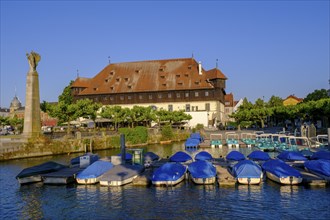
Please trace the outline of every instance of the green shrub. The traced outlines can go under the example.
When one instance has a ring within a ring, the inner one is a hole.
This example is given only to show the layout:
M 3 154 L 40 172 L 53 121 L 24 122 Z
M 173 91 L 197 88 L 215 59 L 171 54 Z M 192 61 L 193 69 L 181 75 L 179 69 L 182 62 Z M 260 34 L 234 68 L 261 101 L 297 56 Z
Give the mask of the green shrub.
M 161 140 L 164 141 L 172 140 L 172 139 L 174 136 L 173 130 L 171 126 L 172 125 L 166 125 L 162 127 L 161 133 L 162 137 Z
M 134 128 L 121 128 L 119 129 L 119 133 L 121 133 L 125 135 L 125 140 L 127 144 L 140 144 L 147 143 L 148 137 L 148 131 L 146 127 L 138 126 Z
M 196 128 L 197 131 L 201 131 L 200 130 L 204 129 L 204 125 L 202 124 L 197 124 L 195 128 Z

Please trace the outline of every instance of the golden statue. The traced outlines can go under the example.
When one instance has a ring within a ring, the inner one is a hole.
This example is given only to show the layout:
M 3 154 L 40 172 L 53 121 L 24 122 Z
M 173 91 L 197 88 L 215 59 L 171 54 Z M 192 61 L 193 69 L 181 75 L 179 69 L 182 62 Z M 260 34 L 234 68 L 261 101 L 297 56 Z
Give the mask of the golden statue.
M 36 71 L 36 66 L 37 68 L 38 63 L 41 59 L 41 56 L 37 53 L 33 51 L 32 50 L 30 54 L 27 53 L 26 56 L 27 56 L 30 67 L 30 72 Z

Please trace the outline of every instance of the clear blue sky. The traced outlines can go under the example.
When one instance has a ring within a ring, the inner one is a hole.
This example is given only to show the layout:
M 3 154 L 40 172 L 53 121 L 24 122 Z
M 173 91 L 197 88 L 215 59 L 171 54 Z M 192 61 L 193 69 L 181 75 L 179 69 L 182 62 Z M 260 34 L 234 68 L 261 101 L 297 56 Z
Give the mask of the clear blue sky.
M 40 87 L 40 101 L 55 101 L 70 81 L 76 78 L 78 69 L 80 77 L 93 77 L 107 65 L 109 55 L 112 63 L 147 60 L 191 57 L 192 52 L 196 60 L 201 62 L 206 70 L 216 67 L 216 59 L 219 59 L 219 67 L 228 78 L 226 92 L 232 92 L 236 100 L 246 97 L 253 102 L 258 98 L 264 98 L 266 102 L 273 95 L 285 98 L 291 94 L 301 98 L 317 89 L 329 89 L 329 14 L 330 8 L 328 0 L 294 1 L 163 1 L 56 1 L 1 1 L 1 107 L 9 107 L 15 92 L 24 105 L 26 76 L 29 68 L 26 53 L 34 50 L 42 56 L 38 67 Z

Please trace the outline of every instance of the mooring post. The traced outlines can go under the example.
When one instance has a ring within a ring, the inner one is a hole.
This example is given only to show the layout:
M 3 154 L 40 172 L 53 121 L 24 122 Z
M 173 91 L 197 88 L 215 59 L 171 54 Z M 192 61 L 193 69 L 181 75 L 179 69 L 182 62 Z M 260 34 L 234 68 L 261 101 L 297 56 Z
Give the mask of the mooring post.
M 120 137 L 121 153 L 122 164 L 125 164 L 126 156 L 125 141 L 125 135 L 123 134 L 121 134 Z

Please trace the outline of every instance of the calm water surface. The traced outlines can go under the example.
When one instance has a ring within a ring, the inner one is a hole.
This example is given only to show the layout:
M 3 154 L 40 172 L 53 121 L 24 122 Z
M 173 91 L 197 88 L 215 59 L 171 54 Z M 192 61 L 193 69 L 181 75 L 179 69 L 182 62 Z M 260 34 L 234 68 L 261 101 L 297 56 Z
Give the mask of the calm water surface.
M 249 219 L 330 219 L 330 187 L 281 186 L 269 180 L 258 186 L 251 186 L 239 185 L 235 187 L 203 186 L 198 186 L 186 181 L 174 187 L 150 187 L 127 185 L 120 187 L 102 187 L 98 185 L 75 185 L 59 186 L 45 185 L 41 183 L 19 186 L 15 177 L 22 169 L 51 160 L 67 164 L 71 158 L 78 155 L 59 156 L 17 160 L 0 163 L 0 213 L 1 219 L 190 219 L 232 219 L 236 218 Z M 155 145 L 149 146 L 144 150 L 152 151 L 161 156 L 166 157 L 183 148 L 183 143 L 159 147 Z M 206 149 L 215 157 L 228 154 L 228 149 L 224 147 L 223 149 Z M 101 156 L 109 156 L 117 154 L 118 150 L 96 152 Z M 245 154 L 251 153 L 250 149 L 243 148 L 239 150 Z

